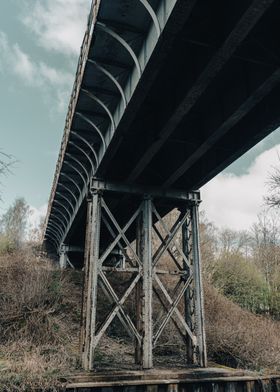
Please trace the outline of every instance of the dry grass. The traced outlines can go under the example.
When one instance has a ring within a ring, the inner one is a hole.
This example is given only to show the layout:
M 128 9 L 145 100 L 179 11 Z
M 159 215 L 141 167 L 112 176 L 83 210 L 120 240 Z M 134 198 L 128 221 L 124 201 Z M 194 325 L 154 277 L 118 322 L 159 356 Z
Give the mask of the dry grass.
M 276 322 L 264 317 L 258 316 L 242 309 L 238 306 L 218 293 L 213 287 L 205 285 L 206 330 L 208 350 L 208 355 L 215 361 L 221 364 L 236 367 L 249 369 L 269 373 L 280 371 L 280 323 Z
M 80 300 L 81 286 L 78 278 L 71 272 L 62 272 L 55 268 L 49 260 L 36 257 L 29 250 L 18 253 L 0 257 L 0 390 L 29 390 L 36 387 L 55 387 L 61 384 L 57 382 L 58 375 L 66 373 L 77 368 L 79 323 L 80 315 Z
M 53 266 L 50 261 L 34 256 L 29 250 L 24 252 L 0 257 L 0 391 L 29 391 L 33 388 L 45 388 L 49 390 L 57 390 L 62 384 L 58 381 L 62 375 L 72 374 L 79 370 L 79 358 L 78 341 L 80 320 L 81 272 L 62 272 Z M 225 298 L 211 287 L 205 286 L 205 292 L 208 351 L 210 358 L 221 364 L 268 372 L 280 371 L 280 324 L 256 315 L 242 309 Z M 97 353 L 101 364 L 111 367 L 119 365 L 121 355 L 123 362 L 132 362 L 132 346 L 124 339 L 118 340 L 112 337 L 105 336 Z M 171 339 L 175 334 L 167 333 L 168 347 L 178 347 L 178 342 Z M 182 347 L 179 346 L 176 363 L 182 358 Z M 170 354 L 167 358 L 163 360 L 170 360 Z

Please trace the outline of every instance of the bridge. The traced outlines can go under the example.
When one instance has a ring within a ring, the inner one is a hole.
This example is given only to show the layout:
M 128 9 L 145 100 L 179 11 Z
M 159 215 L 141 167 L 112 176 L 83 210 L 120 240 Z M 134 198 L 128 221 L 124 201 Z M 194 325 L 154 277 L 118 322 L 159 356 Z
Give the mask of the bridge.
M 153 367 L 153 350 L 167 324 L 172 321 L 186 345 L 186 363 L 206 367 L 206 357 L 198 225 L 199 188 L 280 125 L 279 100 L 280 96 L 279 35 L 279 20 L 280 4 L 275 0 L 239 0 L 227 2 L 222 0 L 94 0 L 92 4 L 67 115 L 66 122 L 47 213 L 44 242 L 49 253 L 58 252 L 62 268 L 68 263 L 74 268 L 84 268 L 85 274 L 81 339 L 82 362 L 85 369 L 93 369 L 95 350 L 102 336 L 116 316 L 135 341 L 135 362 L 147 369 Z M 107 277 L 110 273 L 130 276 L 130 281 L 124 293 L 119 294 Z M 98 320 L 98 290 L 114 305 L 105 320 Z M 157 326 L 153 322 L 153 297 L 158 299 L 166 313 Z M 169 228 L 162 217 L 175 208 L 179 211 L 174 222 Z M 171 293 L 163 276 L 172 272 L 178 283 Z M 124 306 L 132 292 L 135 297 L 135 315 L 130 314 Z M 160 261 L 167 252 L 176 269 L 164 268 Z M 152 240 L 156 234 L 159 244 L 156 248 Z M 183 313 L 180 303 L 184 301 Z M 180 244 L 175 239 L 179 234 Z

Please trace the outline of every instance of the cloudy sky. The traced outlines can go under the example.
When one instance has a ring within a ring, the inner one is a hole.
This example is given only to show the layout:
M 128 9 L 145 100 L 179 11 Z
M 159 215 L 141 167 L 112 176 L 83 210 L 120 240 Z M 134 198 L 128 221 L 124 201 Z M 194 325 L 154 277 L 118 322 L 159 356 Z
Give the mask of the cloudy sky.
M 44 214 L 49 195 L 65 120 L 67 107 L 73 82 L 79 53 L 91 0 L 1 0 L 0 6 L 0 151 L 13 155 L 16 161 L 11 174 L 1 179 L 2 200 L 0 207 L 0 215 L 18 197 L 23 196 L 32 207 L 34 217 Z M 256 219 L 258 213 L 262 207 L 267 177 L 273 166 L 279 164 L 278 159 L 280 152 L 280 131 L 276 131 L 213 180 L 202 189 L 203 207 L 209 219 L 214 221 L 219 226 L 229 226 L 236 229 L 247 229 Z

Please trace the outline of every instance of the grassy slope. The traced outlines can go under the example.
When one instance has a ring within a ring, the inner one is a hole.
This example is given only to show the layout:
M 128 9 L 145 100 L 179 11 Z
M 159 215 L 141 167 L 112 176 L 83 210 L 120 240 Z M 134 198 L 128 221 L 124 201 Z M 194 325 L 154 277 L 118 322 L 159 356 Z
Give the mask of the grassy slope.
M 60 375 L 67 375 L 79 370 L 79 351 L 78 346 L 81 290 L 81 272 L 62 272 L 54 268 L 48 260 L 39 259 L 29 252 L 25 251 L 21 253 L 0 257 L 0 391 L 9 390 L 29 390 L 33 386 L 60 386 L 58 379 Z M 211 287 L 205 287 L 205 297 L 206 319 L 208 351 L 210 358 L 221 364 L 258 370 L 269 371 L 279 371 L 280 357 L 280 329 L 278 324 L 245 311 L 220 295 Z M 106 337 L 104 355 L 111 351 L 112 355 L 106 358 L 110 362 L 114 357 L 114 351 L 126 353 L 126 345 Z

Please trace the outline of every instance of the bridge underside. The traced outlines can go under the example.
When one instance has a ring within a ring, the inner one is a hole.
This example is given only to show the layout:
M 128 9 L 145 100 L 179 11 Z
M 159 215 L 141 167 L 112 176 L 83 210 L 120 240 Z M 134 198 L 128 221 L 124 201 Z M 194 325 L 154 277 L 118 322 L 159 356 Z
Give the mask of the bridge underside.
M 84 368 L 91 369 L 93 365 L 93 353 L 101 336 L 116 314 L 136 338 L 136 359 L 146 368 L 151 367 L 152 340 L 157 340 L 157 335 L 152 335 L 151 297 L 147 296 L 157 278 L 153 257 L 157 258 L 157 249 L 153 254 L 151 231 L 166 213 L 177 207 L 182 208 L 176 197 L 166 202 L 166 193 L 183 195 L 185 212 L 176 223 L 190 222 L 181 234 L 181 262 L 178 285 L 183 285 L 180 299 L 190 288 L 188 280 L 190 276 L 196 296 L 193 301 L 188 300 L 183 317 L 178 308 L 180 300 L 172 300 L 164 286 L 159 287 L 165 295 L 162 301 L 168 315 L 162 325 L 176 313 L 191 344 L 188 356 L 189 362 L 205 366 L 205 352 L 203 339 L 204 329 L 198 320 L 203 318 L 202 295 L 195 291 L 201 289 L 198 245 L 197 210 L 189 199 L 194 190 L 203 185 L 259 141 L 279 126 L 280 78 L 280 26 L 279 22 L 280 4 L 275 0 L 241 0 L 227 2 L 223 0 L 94 0 L 82 49 L 69 109 L 47 215 L 45 241 L 48 248 L 60 252 L 62 266 L 69 259 L 72 266 L 86 269 L 82 343 Z M 130 249 L 135 259 L 128 255 L 126 261 L 133 270 L 130 284 L 123 296 L 118 295 L 106 278 L 109 268 L 116 268 L 103 263 L 116 246 L 124 254 Z M 138 295 L 141 304 L 138 313 L 141 323 L 135 326 L 122 307 L 131 290 L 136 289 L 137 278 L 141 284 Z M 104 323 L 96 321 L 98 281 L 115 304 Z M 165 251 L 172 257 L 169 240 L 173 239 L 171 227 L 162 238 L 157 234 Z M 190 312 L 189 305 L 195 318 L 193 331 L 186 321 Z M 113 184 L 118 190 L 99 189 L 101 183 L 109 187 Z M 191 227 L 192 239 L 184 237 Z M 140 223 L 126 225 L 137 217 Z M 133 241 L 139 249 L 131 249 Z M 107 213 L 102 217 L 102 207 Z
M 243 1 L 225 2 L 221 0 L 207 1 L 182 1 L 178 0 L 169 18 L 120 120 L 95 172 L 95 176 L 111 181 L 159 186 L 165 188 L 197 189 L 272 131 L 280 124 L 278 105 L 280 94 L 280 71 L 278 62 L 279 50 L 278 40 L 280 27 L 278 21 L 279 3 L 275 1 Z M 121 99 L 120 94 L 110 79 L 91 62 L 87 61 L 71 126 L 70 138 L 66 150 L 69 162 L 65 157 L 61 170 L 60 183 L 65 183 L 75 192 L 75 186 L 63 176 L 64 172 L 77 182 L 82 181 L 72 168 L 71 155 L 82 163 L 90 171 L 88 160 L 78 149 L 84 148 L 90 154 L 90 148 L 78 137 L 77 133 L 98 150 L 103 148 L 99 137 L 87 120 L 94 121 L 101 131 L 111 127 L 110 119 L 103 107 L 85 91 L 92 92 L 114 113 Z M 123 0 L 112 1 L 102 1 L 97 20 L 109 26 L 130 44 L 134 52 L 140 56 L 141 48 L 152 23 L 147 13 L 138 0 L 132 0 L 126 8 Z M 110 71 L 124 87 L 128 82 L 133 68 L 133 60 L 128 52 L 113 38 L 97 27 L 89 49 L 88 58 Z M 84 245 L 86 211 L 84 199 L 63 241 L 79 246 Z M 116 210 L 129 213 L 130 202 L 126 199 L 116 206 Z M 53 199 L 64 203 L 58 191 Z M 160 2 L 152 1 L 152 5 L 155 10 L 160 6 Z M 62 193 L 66 191 L 58 185 L 57 189 Z M 74 262 L 80 262 L 76 256 Z

